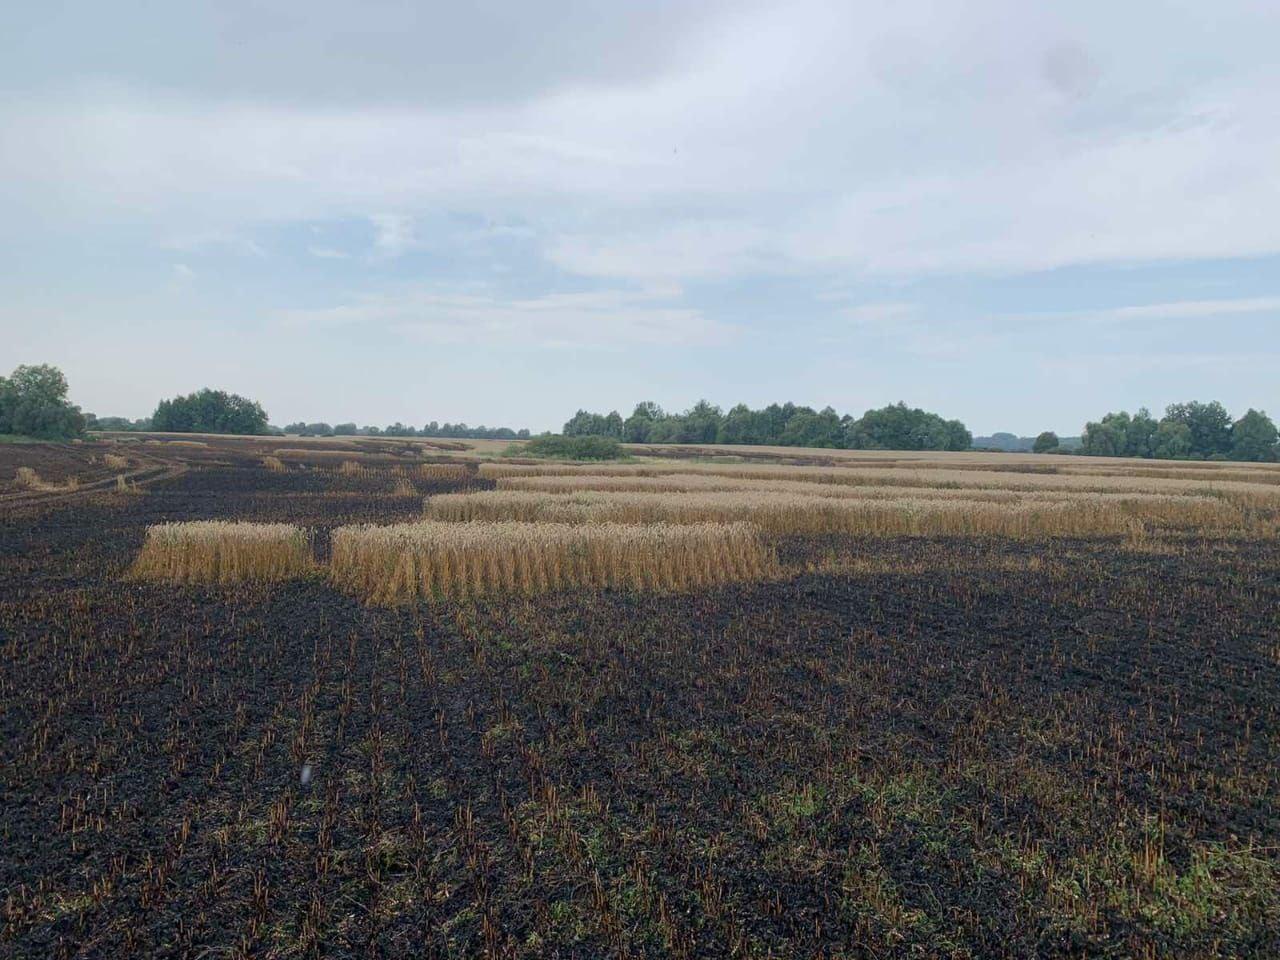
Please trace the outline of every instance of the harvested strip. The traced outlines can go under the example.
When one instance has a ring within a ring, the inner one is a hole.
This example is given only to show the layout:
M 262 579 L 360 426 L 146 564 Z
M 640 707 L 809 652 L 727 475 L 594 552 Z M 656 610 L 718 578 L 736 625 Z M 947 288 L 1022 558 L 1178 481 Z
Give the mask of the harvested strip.
M 583 525 L 506 522 L 463 524 L 427 521 L 409 524 L 345 526 L 333 530 L 330 575 L 337 584 L 376 602 L 465 597 L 496 593 L 530 593 L 567 588 L 621 587 L 651 590 L 682 590 L 729 581 L 755 579 L 770 573 L 775 563 L 755 528 L 744 523 L 639 526 L 612 524 Z

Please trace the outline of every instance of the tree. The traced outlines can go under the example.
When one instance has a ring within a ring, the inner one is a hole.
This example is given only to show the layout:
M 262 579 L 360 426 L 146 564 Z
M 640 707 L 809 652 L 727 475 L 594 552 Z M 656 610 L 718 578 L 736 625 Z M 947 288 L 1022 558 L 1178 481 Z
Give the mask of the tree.
M 1251 409 L 1232 426 L 1232 437 L 1231 456 L 1233 460 L 1264 462 L 1273 462 L 1280 458 L 1280 435 L 1275 424 L 1264 412 Z
M 846 423 L 846 445 L 855 449 L 916 450 L 968 450 L 972 444 L 972 433 L 958 420 L 945 421 L 939 416 L 919 408 L 908 408 L 905 403 L 901 402 L 876 410 L 868 410 L 859 420 Z
M 1148 458 L 1152 456 L 1154 437 L 1158 429 L 1158 424 L 1146 407 L 1141 407 L 1130 419 L 1126 433 L 1125 455 L 1131 457 Z
M 1162 419 L 1152 440 L 1153 456 L 1158 459 L 1179 460 L 1188 458 L 1192 451 L 1192 437 L 1190 429 L 1185 423 Z
M 580 408 L 571 419 L 564 424 L 562 431 L 563 436 L 604 436 L 609 435 L 610 424 L 607 417 Z M 620 416 L 617 421 L 621 424 Z
M 189 395 L 160 401 L 152 418 L 153 429 L 160 432 L 196 432 L 241 435 L 264 435 L 268 433 L 268 418 L 260 404 L 235 394 L 205 388 Z
M 353 422 L 348 422 L 335 425 L 332 432 L 336 436 L 353 436 L 358 434 L 358 426 Z
M 1230 415 L 1220 402 L 1204 403 L 1193 401 L 1185 403 L 1173 404 L 1166 409 L 1165 421 L 1184 424 L 1190 432 L 1191 455 L 1202 459 L 1230 455 L 1232 442 L 1231 433 L 1232 425 Z
M 789 419 L 780 439 L 782 445 L 820 448 L 825 447 L 842 447 L 844 439 L 844 429 L 840 418 L 830 406 L 818 413 L 807 408 Z
M 665 414 L 660 406 L 650 401 L 644 401 L 636 405 L 631 416 L 624 421 L 623 428 L 623 438 L 626 442 L 635 443 L 643 443 L 650 442 L 650 434 L 655 423 L 664 419 Z
M 1131 423 L 1130 415 L 1124 411 L 1116 413 L 1108 413 L 1098 422 L 1087 423 L 1084 429 L 1082 440 L 1082 452 L 1088 456 L 1121 457 L 1126 456 L 1129 443 L 1128 435 Z
M 683 415 L 678 442 L 685 443 L 715 443 L 721 425 L 722 415 L 720 408 L 703 399 Z
M 1058 435 L 1052 431 L 1045 431 L 1037 436 L 1032 448 L 1034 453 L 1041 454 L 1058 450 L 1060 447 L 1060 441 Z
M 150 418 L 141 418 L 133 420 L 124 417 L 112 416 L 98 417 L 91 413 L 85 413 L 86 429 L 93 431 L 129 432 L 146 432 L 152 429 Z
M 724 444 L 763 444 L 775 439 L 767 436 L 764 430 L 767 424 L 763 422 L 763 414 L 750 410 L 745 404 L 738 404 L 729 410 L 722 420 L 716 442 Z
M 86 420 L 79 407 L 71 404 L 67 399 L 68 387 L 65 377 L 59 369 L 50 365 L 21 366 L 16 368 L 8 379 L 0 377 L 0 433 L 11 433 L 46 439 L 61 439 L 81 436 L 84 432 Z

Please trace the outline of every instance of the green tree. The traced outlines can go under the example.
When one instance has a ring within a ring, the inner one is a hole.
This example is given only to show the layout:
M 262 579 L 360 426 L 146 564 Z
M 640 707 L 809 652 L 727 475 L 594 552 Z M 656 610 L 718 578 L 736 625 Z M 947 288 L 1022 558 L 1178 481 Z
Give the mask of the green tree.
M 1187 459 L 1192 454 L 1192 437 L 1190 429 L 1185 423 L 1162 419 L 1152 440 L 1153 456 L 1158 459 L 1175 460 Z
M 1123 423 L 1116 414 L 1107 414 L 1102 421 L 1086 423 L 1082 436 L 1081 452 L 1089 456 L 1118 457 L 1123 455 L 1126 440 L 1127 414 Z
M 695 406 L 685 413 L 681 419 L 682 423 L 678 433 L 678 443 L 715 443 L 718 435 L 722 419 L 722 412 L 718 406 L 713 405 L 704 399 L 699 401 Z
M 665 414 L 659 405 L 651 401 L 644 401 L 636 405 L 631 416 L 624 421 L 623 428 L 623 439 L 631 443 L 644 443 L 651 442 L 651 435 L 654 425 L 665 418 Z
M 1251 409 L 1232 426 L 1232 439 L 1231 456 L 1233 460 L 1264 462 L 1273 462 L 1280 458 L 1280 435 L 1275 424 L 1264 412 Z
M 919 408 L 908 408 L 905 403 L 901 402 L 876 410 L 869 410 L 859 420 L 845 422 L 846 446 L 856 449 L 915 450 L 968 450 L 972 444 L 972 433 L 958 420 L 945 420 L 939 416 Z
M 1058 450 L 1060 447 L 1060 441 L 1058 435 L 1052 431 L 1044 431 L 1037 436 L 1032 447 L 1034 453 L 1041 454 Z
M 1125 455 L 1131 457 L 1150 458 L 1152 454 L 1154 438 L 1158 428 L 1158 423 L 1151 415 L 1147 408 L 1142 407 L 1131 417 L 1126 434 L 1126 442 Z
M 1232 424 L 1230 416 L 1222 404 L 1216 401 L 1208 403 L 1192 401 L 1187 403 L 1172 404 L 1166 410 L 1164 421 L 1184 424 L 1190 432 L 1192 456 L 1205 459 L 1230 455 L 1232 442 L 1231 432 Z
M 789 419 L 780 439 L 782 445 L 820 448 L 827 447 L 842 447 L 844 440 L 844 429 L 840 418 L 830 406 L 818 413 L 806 408 Z
M 610 436 L 620 440 L 623 435 L 623 422 L 616 410 L 606 417 L 581 409 L 562 427 L 563 436 Z
M 15 369 L 8 379 L 0 377 L 0 433 L 10 433 L 46 439 L 63 439 L 81 436 L 84 432 L 86 421 L 79 408 L 67 400 L 68 387 L 65 377 L 59 369 L 50 365 L 21 365 Z
M 235 394 L 206 388 L 191 394 L 160 401 L 152 418 L 153 429 L 160 432 L 197 432 L 242 435 L 264 435 L 268 433 L 268 418 L 260 404 Z

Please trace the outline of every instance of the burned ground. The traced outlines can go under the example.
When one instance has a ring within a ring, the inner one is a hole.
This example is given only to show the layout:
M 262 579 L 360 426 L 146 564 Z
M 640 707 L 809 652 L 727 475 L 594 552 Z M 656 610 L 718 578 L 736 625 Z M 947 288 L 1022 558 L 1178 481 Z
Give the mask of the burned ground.
M 142 496 L 102 494 L 10 510 L 0 531 L 0 884 L 4 899 L 0 953 L 15 956 L 881 956 L 1273 956 L 1280 948 L 1280 716 L 1280 551 L 1273 540 L 1078 541 L 796 540 L 779 545 L 788 576 L 681 596 L 599 592 L 383 609 L 364 605 L 315 578 L 272 587 L 186 588 L 121 581 L 151 522 L 219 518 L 282 520 L 317 528 L 416 515 L 421 500 L 389 495 L 387 478 L 296 467 L 274 474 L 250 459 L 221 459 L 149 484 Z

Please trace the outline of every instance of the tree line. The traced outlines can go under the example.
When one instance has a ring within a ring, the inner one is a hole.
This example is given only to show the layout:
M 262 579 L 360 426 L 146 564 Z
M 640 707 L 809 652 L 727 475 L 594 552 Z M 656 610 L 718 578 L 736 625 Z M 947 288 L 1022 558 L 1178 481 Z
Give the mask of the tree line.
M 455 439 L 489 439 L 504 440 L 527 439 L 532 435 L 528 429 L 517 430 L 506 427 L 491 428 L 484 426 L 470 427 L 464 423 L 455 424 L 432 421 L 419 428 L 397 422 L 384 428 L 373 426 L 358 426 L 353 422 L 341 423 L 332 426 L 325 422 L 307 423 L 299 421 L 283 427 L 283 433 L 305 436 L 367 436 L 412 437 Z
M 853 417 L 790 403 L 769 405 L 756 411 L 741 403 L 726 412 L 703 399 L 685 412 L 671 414 L 652 401 L 641 402 L 625 420 L 616 410 L 604 415 L 580 409 L 562 428 L 564 437 L 600 437 L 627 443 L 741 444 L 850 449 L 919 450 L 968 450 L 975 440 L 964 424 L 900 402 Z M 186 432 L 262 435 L 284 432 L 318 436 L 371 436 L 517 440 L 530 439 L 530 430 L 430 422 L 419 428 L 397 422 L 386 427 L 296 422 L 281 430 L 271 426 L 261 404 L 230 392 L 206 389 L 160 401 L 151 418 L 94 417 L 68 401 L 68 383 L 60 370 L 50 365 L 22 365 L 0 380 L 0 433 L 48 439 L 81 437 L 86 430 Z M 1077 453 L 1089 456 L 1195 460 L 1280 461 L 1280 432 L 1267 413 L 1253 408 L 1234 421 L 1222 403 L 1193 401 L 1169 405 L 1159 421 L 1147 410 L 1113 412 L 1086 424 L 1078 444 L 1046 430 L 1030 443 L 1036 453 Z M 1014 439 L 1011 435 L 997 434 L 982 441 Z
M 1156 420 L 1146 407 L 1131 415 L 1125 411 L 1110 413 L 1085 425 L 1078 453 L 1090 456 L 1147 458 L 1177 460 L 1229 460 L 1259 462 L 1280 461 L 1280 435 L 1275 424 L 1265 412 L 1251 409 L 1234 422 L 1222 403 L 1191 401 L 1169 405 L 1161 419 Z M 1036 439 L 1035 452 L 1055 452 L 1059 446 L 1056 435 L 1046 432 Z
M 963 423 L 902 403 L 867 411 L 860 417 L 842 416 L 829 406 L 819 411 L 792 403 L 772 404 L 754 411 L 744 404 L 734 406 L 727 412 L 703 399 L 683 413 L 669 413 L 651 401 L 641 402 L 625 420 L 617 411 L 601 414 L 580 410 L 562 427 L 564 436 L 604 436 L 631 443 L 738 444 L 854 449 L 968 450 L 973 436 Z

